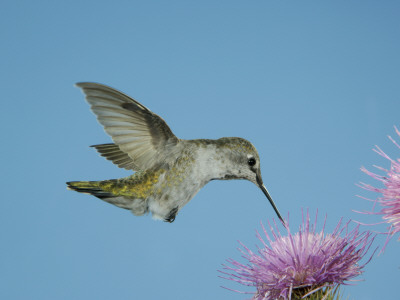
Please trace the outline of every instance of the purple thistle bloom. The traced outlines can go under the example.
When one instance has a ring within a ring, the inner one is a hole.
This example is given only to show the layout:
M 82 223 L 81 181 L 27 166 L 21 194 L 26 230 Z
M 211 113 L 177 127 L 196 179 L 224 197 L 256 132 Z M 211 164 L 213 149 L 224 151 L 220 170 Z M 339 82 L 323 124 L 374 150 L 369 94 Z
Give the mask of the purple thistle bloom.
M 362 183 L 362 188 L 382 194 L 382 196 L 377 198 L 375 201 L 379 203 L 383 208 L 378 212 L 369 212 L 373 214 L 383 215 L 384 222 L 389 223 L 390 225 L 387 233 L 391 236 L 400 231 L 400 159 L 394 160 L 392 159 L 377 146 L 373 150 L 391 162 L 390 171 L 380 167 L 377 168 L 387 173 L 386 176 L 382 176 L 369 171 L 363 167 L 361 170 L 375 179 L 380 181 L 384 184 L 385 188 L 377 188 L 367 184 Z M 398 145 L 395 140 L 389 136 L 389 139 L 400 149 L 399 143 Z M 395 127 L 396 132 L 400 137 L 400 131 Z
M 268 245 L 257 231 L 257 236 L 263 246 L 255 253 L 242 244 L 244 250 L 240 250 L 249 263 L 245 265 L 232 259 L 227 260 L 233 267 L 224 266 L 225 272 L 220 271 L 229 276 L 224 278 L 249 286 L 255 286 L 257 290 L 252 299 L 291 299 L 292 296 L 297 299 L 325 289 L 327 295 L 341 284 L 347 284 L 346 282 L 361 274 L 364 267 L 372 257 L 364 264 L 359 264 L 371 245 L 374 238 L 370 232 L 359 233 L 359 225 L 349 232 L 348 227 L 350 221 L 343 226 L 341 220 L 331 235 L 324 233 L 325 221 L 321 232 L 316 232 L 315 225 L 310 224 L 308 212 L 305 220 L 297 233 L 293 234 L 287 228 L 288 236 L 282 236 L 275 223 L 275 228 L 269 224 L 271 234 L 268 234 L 264 226 L 262 228 L 268 242 Z M 316 214 L 315 224 L 318 219 Z

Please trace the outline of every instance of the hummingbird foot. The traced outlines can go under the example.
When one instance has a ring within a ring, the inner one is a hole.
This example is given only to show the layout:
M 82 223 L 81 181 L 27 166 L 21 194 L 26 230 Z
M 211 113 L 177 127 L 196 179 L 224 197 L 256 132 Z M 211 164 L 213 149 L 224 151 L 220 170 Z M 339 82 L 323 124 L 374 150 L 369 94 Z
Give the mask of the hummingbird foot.
M 164 221 L 167 222 L 171 223 L 174 222 L 175 219 L 178 212 L 178 207 L 175 207 L 175 208 L 171 210 L 167 217 L 166 217 Z

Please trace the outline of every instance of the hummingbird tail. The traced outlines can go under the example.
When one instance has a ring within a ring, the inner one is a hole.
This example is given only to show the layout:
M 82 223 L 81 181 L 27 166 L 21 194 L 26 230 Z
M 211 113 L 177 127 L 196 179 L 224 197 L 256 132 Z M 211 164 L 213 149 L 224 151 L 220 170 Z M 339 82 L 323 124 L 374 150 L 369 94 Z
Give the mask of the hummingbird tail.
M 102 181 L 73 181 L 71 182 L 67 182 L 67 188 L 78 192 L 92 195 L 104 201 L 122 208 L 130 210 L 136 215 L 142 215 L 148 212 L 147 204 L 144 200 L 140 199 L 133 199 L 131 198 L 113 194 L 112 192 L 106 191 L 101 187 Z M 111 180 L 111 182 L 116 182 L 116 180 Z
M 67 182 L 67 187 L 68 189 L 83 193 L 90 194 L 99 198 L 102 199 L 113 197 L 114 197 L 114 195 L 101 189 L 99 186 L 99 181 L 73 181 L 71 182 Z

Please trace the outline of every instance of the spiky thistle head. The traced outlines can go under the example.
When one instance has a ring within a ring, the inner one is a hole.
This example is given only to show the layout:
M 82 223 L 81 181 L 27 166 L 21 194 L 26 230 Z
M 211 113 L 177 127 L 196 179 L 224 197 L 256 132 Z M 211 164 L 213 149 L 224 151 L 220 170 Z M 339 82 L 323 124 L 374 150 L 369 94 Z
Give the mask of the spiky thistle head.
M 315 293 L 324 294 L 327 298 L 340 284 L 345 284 L 355 277 L 361 274 L 364 267 L 368 261 L 360 265 L 360 260 L 365 256 L 374 238 L 370 232 L 360 232 L 357 225 L 352 231 L 348 230 L 349 222 L 343 225 L 341 220 L 331 234 L 324 233 L 325 221 L 321 232 L 316 232 L 317 213 L 314 226 L 310 223 L 308 211 L 306 217 L 297 233 L 293 234 L 287 228 L 288 236 L 282 236 L 277 227 L 269 226 L 271 234 L 262 226 L 267 242 L 257 233 L 258 238 L 264 246 L 255 253 L 242 244 L 244 250 L 241 250 L 244 258 L 249 261 L 246 265 L 232 259 L 227 260 L 233 267 L 223 265 L 225 271 L 220 271 L 229 276 L 223 278 L 235 281 L 247 286 L 254 286 L 257 290 L 252 299 L 295 299 L 299 296 L 314 297 Z
M 377 146 L 373 150 L 383 157 L 389 160 L 391 165 L 389 170 L 380 167 L 376 167 L 380 170 L 386 173 L 386 175 L 380 175 L 372 172 L 363 167 L 360 169 L 365 173 L 377 180 L 383 183 L 384 187 L 382 188 L 377 188 L 369 184 L 361 183 L 361 187 L 367 190 L 376 192 L 382 194 L 373 202 L 381 204 L 382 209 L 377 212 L 373 211 L 368 213 L 373 214 L 382 215 L 383 221 L 389 224 L 387 233 L 390 237 L 400 231 L 400 157 L 396 161 L 390 157 Z M 391 137 L 388 138 L 400 149 L 400 145 Z M 395 127 L 396 134 L 400 136 L 400 131 Z

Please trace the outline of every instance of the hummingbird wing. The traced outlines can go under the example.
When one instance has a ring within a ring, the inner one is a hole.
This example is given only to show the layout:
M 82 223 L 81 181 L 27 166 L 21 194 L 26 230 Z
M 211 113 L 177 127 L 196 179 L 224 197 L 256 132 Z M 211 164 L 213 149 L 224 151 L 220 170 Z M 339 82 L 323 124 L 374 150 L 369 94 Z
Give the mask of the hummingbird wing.
M 144 170 L 154 167 L 166 161 L 171 149 L 178 144 L 179 140 L 174 134 L 163 119 L 132 98 L 110 87 L 101 84 L 84 82 L 75 84 L 84 92 L 87 102 L 91 105 L 91 109 L 97 117 L 98 121 L 103 125 L 105 130 L 111 137 L 120 150 L 128 155 L 132 159 L 135 170 L 139 169 Z
M 135 165 L 133 161 L 129 156 L 129 155 L 121 150 L 120 149 L 118 145 L 111 143 L 107 144 L 103 144 L 90 146 L 95 148 L 101 156 L 105 157 L 106 159 L 111 161 L 119 167 L 121 168 L 125 168 L 127 170 L 139 171 L 140 169 L 139 167 Z

